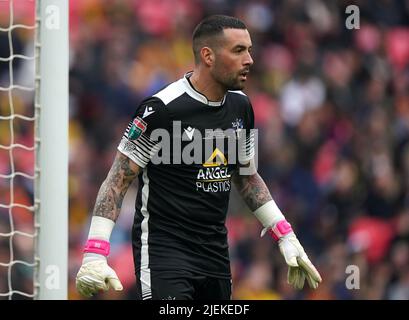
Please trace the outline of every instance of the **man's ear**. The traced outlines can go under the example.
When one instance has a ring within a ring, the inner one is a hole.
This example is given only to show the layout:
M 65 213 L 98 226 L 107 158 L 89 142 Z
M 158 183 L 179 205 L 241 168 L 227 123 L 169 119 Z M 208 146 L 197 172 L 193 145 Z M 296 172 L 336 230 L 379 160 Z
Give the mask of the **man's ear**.
M 215 56 L 214 52 L 211 48 L 207 47 L 203 47 L 200 52 L 203 63 L 209 67 L 213 66 L 215 60 Z

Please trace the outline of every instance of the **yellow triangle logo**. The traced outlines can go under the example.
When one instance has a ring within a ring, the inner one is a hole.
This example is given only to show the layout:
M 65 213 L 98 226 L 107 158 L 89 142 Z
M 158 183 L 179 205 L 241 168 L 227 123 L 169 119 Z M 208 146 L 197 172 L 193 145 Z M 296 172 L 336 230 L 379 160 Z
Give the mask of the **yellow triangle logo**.
M 219 166 L 222 164 L 227 165 L 227 160 L 222 152 L 217 148 L 213 151 L 213 153 L 212 154 L 203 165 L 205 167 L 214 167 Z

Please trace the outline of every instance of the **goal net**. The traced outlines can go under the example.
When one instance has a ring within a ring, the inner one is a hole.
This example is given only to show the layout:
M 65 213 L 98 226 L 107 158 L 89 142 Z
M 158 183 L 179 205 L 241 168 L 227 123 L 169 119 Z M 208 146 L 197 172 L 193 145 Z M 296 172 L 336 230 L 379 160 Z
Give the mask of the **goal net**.
M 4 299 L 33 298 L 35 294 L 33 275 L 37 264 L 34 258 L 34 243 L 36 234 L 34 219 L 34 183 L 35 179 L 34 164 L 34 109 L 34 70 L 35 58 L 34 54 L 35 14 L 34 1 L 0 1 L 0 297 Z
M 61 30 L 67 34 L 66 28 L 61 28 L 61 16 L 66 20 L 68 6 L 66 1 L 58 1 L 67 7 L 62 9 L 49 0 L 0 0 L 0 299 L 66 299 L 67 238 L 67 209 L 66 174 L 56 162 L 65 167 L 68 160 L 68 141 L 56 151 L 49 147 L 56 144 L 50 138 L 67 137 L 65 122 L 68 86 L 63 74 L 67 68 L 68 45 L 64 45 L 64 36 L 60 38 L 60 48 L 64 54 L 55 61 L 48 56 L 57 54 L 61 56 L 61 52 L 53 51 L 57 46 L 56 38 L 60 36 Z M 58 121 L 62 134 L 54 133 L 55 125 L 46 123 Z M 46 59 L 50 60 L 50 67 L 55 74 L 55 79 L 45 64 Z M 56 179 L 56 171 L 60 171 L 60 179 Z M 55 86 L 49 86 L 52 81 L 56 82 Z M 55 157 L 54 152 L 59 152 L 60 156 Z M 60 98 L 60 104 L 54 103 Z M 45 88 L 50 93 L 44 94 Z M 60 208 L 55 206 L 60 201 Z

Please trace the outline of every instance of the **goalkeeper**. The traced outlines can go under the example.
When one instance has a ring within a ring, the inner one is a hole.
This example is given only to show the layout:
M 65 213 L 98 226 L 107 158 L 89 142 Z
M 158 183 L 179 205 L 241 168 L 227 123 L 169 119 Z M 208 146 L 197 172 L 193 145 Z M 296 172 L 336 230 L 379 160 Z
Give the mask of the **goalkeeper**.
M 122 290 L 121 282 L 107 260 L 110 250 L 110 236 L 120 212 L 123 199 L 130 184 L 138 177 L 139 182 L 132 233 L 132 240 L 138 299 L 190 299 L 231 299 L 231 277 L 226 227 L 225 222 L 232 182 L 264 228 L 262 234 L 268 233 L 278 245 L 288 267 L 288 282 L 297 289 L 302 289 L 306 281 L 311 288 L 316 289 L 321 281 L 320 275 L 309 259 L 292 228 L 272 198 L 267 187 L 255 168 L 254 153 L 255 147 L 251 131 L 254 127 L 254 117 L 250 100 L 242 91 L 253 62 L 251 54 L 252 45 L 250 36 L 244 23 L 234 17 L 215 15 L 204 19 L 195 29 L 193 34 L 194 70 L 154 95 L 145 99 L 138 107 L 121 140 L 112 166 L 98 193 L 81 267 L 76 278 L 77 291 L 87 297 L 109 289 Z M 213 129 L 234 130 L 238 137 L 244 132 L 245 144 L 242 149 L 236 141 L 241 164 L 232 161 L 229 137 L 222 137 L 225 144 L 223 148 L 213 148 L 210 156 L 204 152 L 199 154 L 200 161 L 176 161 L 182 152 L 173 146 L 179 141 L 183 148 L 193 141 L 217 140 L 221 137 L 207 135 L 207 129 Z M 156 129 L 168 132 L 171 139 L 159 139 L 155 133 Z M 160 154 L 169 161 L 156 162 L 152 160 Z M 180 125 L 179 132 L 175 123 Z

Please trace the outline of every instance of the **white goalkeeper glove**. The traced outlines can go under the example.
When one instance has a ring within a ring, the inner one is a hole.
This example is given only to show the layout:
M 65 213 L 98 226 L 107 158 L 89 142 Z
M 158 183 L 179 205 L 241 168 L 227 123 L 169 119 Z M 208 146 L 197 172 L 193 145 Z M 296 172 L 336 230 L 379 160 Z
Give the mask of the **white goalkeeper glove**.
M 278 242 L 280 252 L 284 257 L 287 264 L 289 266 L 287 276 L 287 282 L 295 288 L 300 291 L 303 287 L 306 279 L 311 289 L 317 289 L 319 283 L 321 283 L 322 279 L 319 273 L 313 264 L 312 264 L 292 229 L 290 224 L 285 220 L 281 220 L 272 227 L 263 229 L 262 235 L 268 231 L 271 236 Z
M 89 297 L 101 291 L 107 291 L 111 287 L 117 291 L 121 291 L 123 287 L 115 272 L 107 263 L 107 257 L 110 251 L 110 245 L 109 240 L 114 224 L 113 220 L 98 216 L 93 216 L 92 218 L 89 236 L 84 251 L 84 256 L 81 267 L 76 276 L 76 286 L 79 293 L 85 297 Z
M 322 280 L 320 274 L 311 262 L 293 231 L 291 226 L 286 220 L 284 216 L 273 200 L 270 200 L 252 213 L 259 219 L 259 220 L 265 228 L 264 228 L 261 234 L 262 237 L 267 231 L 278 243 L 280 251 L 289 267 L 288 269 L 287 280 L 289 284 L 300 290 L 304 287 L 305 278 L 312 289 L 316 289 Z
M 106 291 L 111 287 L 116 291 L 121 291 L 123 287 L 115 271 L 107 264 L 107 260 L 105 256 L 99 254 L 85 253 L 82 265 L 76 276 L 76 286 L 79 293 L 86 297 L 90 297 L 99 292 Z

